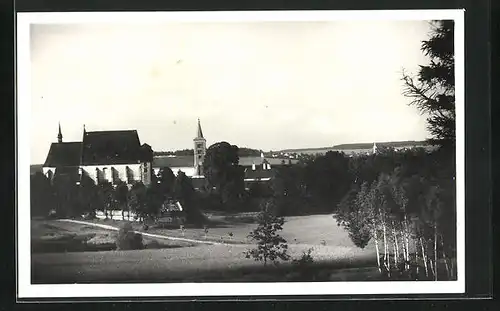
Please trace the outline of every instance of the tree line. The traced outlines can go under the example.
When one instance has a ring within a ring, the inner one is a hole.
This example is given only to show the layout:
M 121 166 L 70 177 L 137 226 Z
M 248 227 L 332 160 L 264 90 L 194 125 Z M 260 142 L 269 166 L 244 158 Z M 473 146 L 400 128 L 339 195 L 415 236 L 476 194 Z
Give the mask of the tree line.
M 156 217 L 170 200 L 180 201 L 188 222 L 200 224 L 203 220 L 203 216 L 193 201 L 195 191 L 189 178 L 184 173 L 179 171 L 176 177 L 170 168 L 166 167 L 159 170 L 158 176 L 152 173 L 152 183 L 147 187 L 140 181 L 135 182 L 129 187 L 125 182 L 121 181 L 114 185 L 109 182 L 95 183 L 89 176 L 84 173 L 78 183 L 74 181 L 74 176 L 62 174 L 56 174 L 51 182 L 42 172 L 38 172 L 31 177 L 31 216 L 48 216 L 52 211 L 56 211 L 58 217 L 79 217 L 86 215 L 91 218 L 95 216 L 96 211 L 102 211 L 107 217 L 112 218 L 111 210 L 122 210 L 122 219 L 130 219 L 130 212 L 135 213 L 141 221 Z M 125 211 L 129 212 L 126 218 Z

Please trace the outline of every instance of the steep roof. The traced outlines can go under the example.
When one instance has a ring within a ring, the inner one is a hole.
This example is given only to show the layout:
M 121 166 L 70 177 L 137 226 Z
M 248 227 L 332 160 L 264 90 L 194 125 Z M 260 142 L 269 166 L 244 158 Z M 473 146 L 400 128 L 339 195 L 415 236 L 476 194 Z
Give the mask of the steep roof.
M 46 167 L 52 167 L 75 166 L 80 166 L 80 158 L 82 146 L 82 142 L 68 142 L 66 143 L 52 143 L 48 154 L 45 162 L 43 166 Z
M 204 138 L 203 135 L 201 127 L 200 119 L 198 119 L 197 133 L 197 137 L 195 138 Z
M 104 131 L 86 132 L 83 139 L 82 154 L 82 165 L 98 165 L 139 163 L 144 157 L 141 147 L 138 135 L 136 130 L 122 130 L 120 131 Z

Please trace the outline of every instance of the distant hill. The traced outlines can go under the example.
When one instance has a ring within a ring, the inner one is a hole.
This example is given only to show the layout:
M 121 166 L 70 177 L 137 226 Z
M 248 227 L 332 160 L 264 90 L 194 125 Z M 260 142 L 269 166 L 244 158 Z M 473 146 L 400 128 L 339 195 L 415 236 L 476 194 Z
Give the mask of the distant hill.
M 34 165 L 30 165 L 30 175 L 34 175 L 37 172 L 42 172 L 42 169 L 43 165 L 41 164 L 36 164 Z
M 369 143 L 359 143 L 341 144 L 330 147 L 307 148 L 299 149 L 285 149 L 278 152 L 291 153 L 323 153 L 329 151 L 355 150 L 360 150 L 371 149 L 373 146 L 373 142 Z M 424 141 L 397 141 L 395 142 L 375 142 L 378 147 L 390 147 L 394 148 L 414 146 L 424 146 L 428 143 Z

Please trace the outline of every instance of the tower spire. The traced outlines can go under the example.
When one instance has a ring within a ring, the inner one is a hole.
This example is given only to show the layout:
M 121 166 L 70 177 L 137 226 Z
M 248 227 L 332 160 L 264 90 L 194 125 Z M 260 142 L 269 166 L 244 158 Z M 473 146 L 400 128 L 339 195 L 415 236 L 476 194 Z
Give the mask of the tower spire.
M 58 134 L 57 139 L 58 137 L 58 143 L 62 143 L 62 140 L 63 136 L 62 135 L 60 121 L 58 124 Z
M 197 136 L 197 138 L 204 138 L 203 135 L 201 127 L 200 119 L 198 118 Z

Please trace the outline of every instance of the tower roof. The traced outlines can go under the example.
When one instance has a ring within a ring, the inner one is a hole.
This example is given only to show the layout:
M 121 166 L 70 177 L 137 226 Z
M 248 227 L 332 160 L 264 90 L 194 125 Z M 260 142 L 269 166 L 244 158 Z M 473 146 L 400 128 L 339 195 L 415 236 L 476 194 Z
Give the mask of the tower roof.
M 62 135 L 60 121 L 58 124 L 58 134 L 57 139 L 58 137 L 58 143 L 62 143 L 62 140 L 63 136 Z
M 198 119 L 197 135 L 196 139 L 197 138 L 204 138 L 203 135 L 201 127 L 200 119 Z

